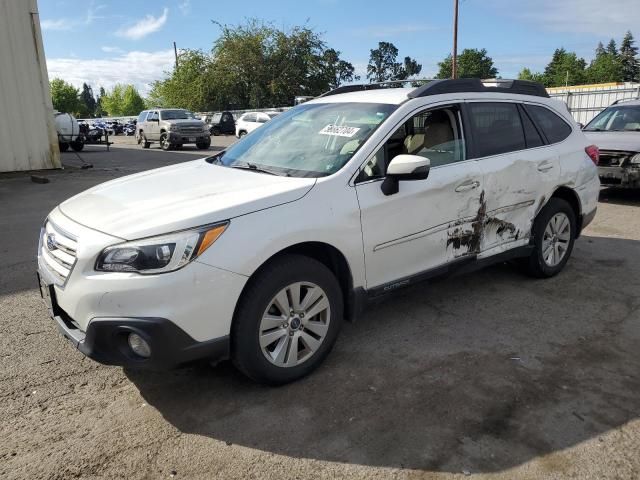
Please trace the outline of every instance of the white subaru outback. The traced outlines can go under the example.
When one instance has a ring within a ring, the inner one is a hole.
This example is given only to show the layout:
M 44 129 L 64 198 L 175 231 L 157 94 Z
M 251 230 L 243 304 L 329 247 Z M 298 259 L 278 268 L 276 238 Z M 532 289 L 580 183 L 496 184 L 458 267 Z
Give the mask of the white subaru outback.
M 40 236 L 38 267 L 41 292 L 62 333 L 85 355 L 106 364 L 164 369 L 198 359 L 231 359 L 241 371 L 259 382 L 278 384 L 298 379 L 315 369 L 331 350 L 344 319 L 355 319 L 369 300 L 423 279 L 506 260 L 516 260 L 533 275 L 550 278 L 563 268 L 582 229 L 594 218 L 599 190 L 597 147 L 591 146 L 562 104 L 550 99 L 542 86 L 527 81 L 437 80 L 416 88 L 387 88 L 383 85 L 345 86 L 283 113 L 223 152 L 211 157 L 125 177 L 99 185 L 62 203 L 49 214 Z

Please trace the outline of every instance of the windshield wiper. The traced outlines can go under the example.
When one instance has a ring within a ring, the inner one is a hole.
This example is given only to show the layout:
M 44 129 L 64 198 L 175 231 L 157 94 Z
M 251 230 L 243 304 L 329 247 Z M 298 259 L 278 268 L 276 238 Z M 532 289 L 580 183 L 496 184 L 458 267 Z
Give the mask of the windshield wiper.
M 253 163 L 247 162 L 243 164 L 235 164 L 228 166 L 231 168 L 235 168 L 253 171 L 259 173 L 264 173 L 277 176 L 282 176 L 282 175 L 273 171 L 269 170 L 259 167 Z

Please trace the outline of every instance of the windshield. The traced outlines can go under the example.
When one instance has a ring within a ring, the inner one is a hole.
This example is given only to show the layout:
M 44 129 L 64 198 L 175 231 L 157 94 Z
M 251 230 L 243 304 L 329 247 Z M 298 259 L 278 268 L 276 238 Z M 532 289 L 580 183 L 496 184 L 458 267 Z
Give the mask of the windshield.
M 302 177 L 320 177 L 335 173 L 347 163 L 356 151 L 385 119 L 396 109 L 396 105 L 365 103 L 318 103 L 301 105 L 281 114 L 258 128 L 246 137 L 215 157 L 211 157 L 210 161 L 227 166 L 243 166 L 278 174 Z
M 640 131 L 640 105 L 625 106 L 621 105 L 607 108 L 597 116 L 585 127 L 584 131 Z
M 193 113 L 189 111 L 185 110 L 165 110 L 161 112 L 161 119 L 164 120 L 187 119 L 196 119 Z

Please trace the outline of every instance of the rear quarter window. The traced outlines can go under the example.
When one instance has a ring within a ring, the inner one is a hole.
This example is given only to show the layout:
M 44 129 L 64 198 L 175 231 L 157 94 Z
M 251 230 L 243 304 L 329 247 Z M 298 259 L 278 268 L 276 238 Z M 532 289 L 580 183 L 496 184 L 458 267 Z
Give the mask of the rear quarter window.
M 524 106 L 534 121 L 542 131 L 550 144 L 561 142 L 567 138 L 572 132 L 571 126 L 558 115 L 547 108 L 539 106 L 529 105 Z

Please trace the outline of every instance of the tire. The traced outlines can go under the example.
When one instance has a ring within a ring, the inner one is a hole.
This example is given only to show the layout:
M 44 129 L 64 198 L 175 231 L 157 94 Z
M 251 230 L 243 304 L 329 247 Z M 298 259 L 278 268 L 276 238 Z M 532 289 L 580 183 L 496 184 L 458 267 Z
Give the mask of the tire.
M 204 142 L 196 143 L 196 147 L 199 149 L 204 150 L 209 148 L 211 144 L 211 143 L 209 140 L 208 142 Z
M 61 142 L 59 142 L 59 148 L 60 152 L 65 152 L 67 151 L 69 147 L 69 143 Z
M 217 127 L 215 127 L 211 129 L 211 134 L 214 136 L 219 136 L 221 133 L 219 128 Z
M 84 142 L 80 141 L 74 141 L 70 143 L 71 148 L 75 151 L 78 152 L 82 151 L 84 147 Z
M 245 131 L 240 131 L 239 134 L 239 138 L 242 138 L 247 135 L 247 132 Z
M 534 249 L 530 257 L 522 259 L 520 264 L 529 275 L 539 278 L 549 278 L 558 274 L 565 266 L 571 255 L 577 232 L 577 223 L 575 211 L 568 202 L 559 198 L 551 198 L 547 204 L 541 211 L 534 221 L 532 235 L 534 243 Z M 564 225 L 568 221 L 568 228 Z
M 255 381 L 271 385 L 281 385 L 304 377 L 317 368 L 330 352 L 337 338 L 342 323 L 343 309 L 343 299 L 339 283 L 331 271 L 321 263 L 303 255 L 286 255 L 267 265 L 249 282 L 242 295 L 235 313 L 231 331 L 231 356 L 234 364 L 242 372 Z M 290 306 L 290 293 L 297 288 L 301 298 L 298 309 L 293 315 L 289 312 L 283 313 L 278 305 L 284 305 L 284 310 Z M 296 347 L 296 355 L 291 355 L 291 345 Z M 305 300 L 313 303 L 305 306 Z M 304 312 L 309 313 L 304 319 Z
M 162 150 L 167 151 L 171 150 L 172 146 L 169 141 L 169 138 L 168 133 L 165 132 L 160 135 L 160 146 Z
M 147 141 L 147 139 L 143 131 L 141 131 L 138 137 L 138 144 L 142 144 L 143 148 L 146 149 L 150 148 L 151 144 L 151 142 Z

